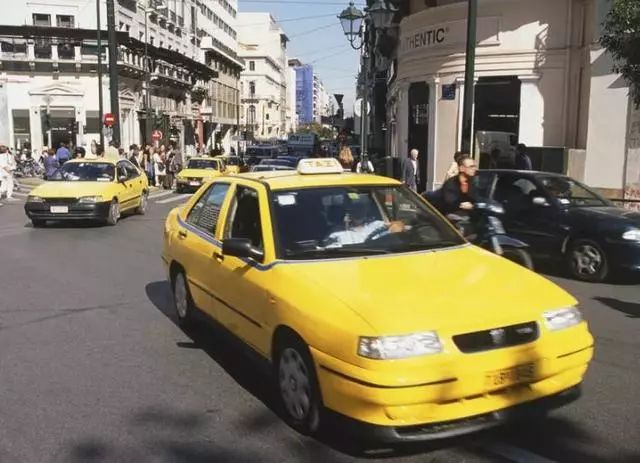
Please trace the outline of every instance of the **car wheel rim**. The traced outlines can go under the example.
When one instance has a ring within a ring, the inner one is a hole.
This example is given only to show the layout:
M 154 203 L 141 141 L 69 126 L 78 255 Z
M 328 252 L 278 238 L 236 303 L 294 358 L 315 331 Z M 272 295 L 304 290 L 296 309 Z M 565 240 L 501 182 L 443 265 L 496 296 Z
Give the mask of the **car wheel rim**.
M 146 194 L 143 194 L 141 199 L 140 210 L 143 212 L 145 212 L 147 208 L 148 203 L 148 199 Z
M 117 202 L 112 202 L 110 209 L 110 213 L 112 221 L 116 222 L 119 218 L 120 213 L 119 212 L 119 207 Z
M 297 350 L 291 348 L 287 348 L 281 353 L 279 364 L 279 384 L 281 396 L 288 413 L 294 418 L 298 420 L 303 420 L 308 414 L 311 406 L 310 381 L 308 371 L 304 360 Z
M 174 288 L 174 296 L 175 304 L 178 315 L 181 319 L 186 317 L 188 308 L 187 293 L 185 281 L 183 274 L 179 273 L 176 278 Z
M 593 275 L 600 271 L 603 261 L 602 255 L 598 249 L 591 245 L 584 244 L 580 246 L 574 251 L 573 256 L 574 266 L 578 274 L 585 275 Z

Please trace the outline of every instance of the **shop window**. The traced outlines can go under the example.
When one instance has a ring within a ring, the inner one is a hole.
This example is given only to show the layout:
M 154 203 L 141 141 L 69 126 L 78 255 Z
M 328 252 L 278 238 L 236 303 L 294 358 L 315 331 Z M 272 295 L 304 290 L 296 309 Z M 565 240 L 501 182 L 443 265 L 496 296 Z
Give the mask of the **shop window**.
M 70 15 L 56 15 L 56 23 L 57 27 L 70 28 L 74 28 L 74 16 Z
M 34 26 L 49 27 L 51 26 L 51 15 L 47 14 L 40 14 L 36 13 L 32 15 L 33 24 Z

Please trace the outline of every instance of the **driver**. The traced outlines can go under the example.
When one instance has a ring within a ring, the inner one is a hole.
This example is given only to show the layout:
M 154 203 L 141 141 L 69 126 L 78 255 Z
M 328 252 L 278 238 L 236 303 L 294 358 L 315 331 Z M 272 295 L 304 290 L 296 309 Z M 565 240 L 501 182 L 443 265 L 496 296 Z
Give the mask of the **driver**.
M 368 240 L 374 240 L 389 233 L 397 233 L 405 230 L 404 222 L 396 221 L 391 222 L 380 220 L 371 220 L 367 215 L 367 203 L 356 201 L 350 205 L 347 213 L 344 219 L 345 229 L 333 232 L 329 236 L 326 241 L 327 247 L 338 247 L 346 245 L 350 245 L 361 244 Z

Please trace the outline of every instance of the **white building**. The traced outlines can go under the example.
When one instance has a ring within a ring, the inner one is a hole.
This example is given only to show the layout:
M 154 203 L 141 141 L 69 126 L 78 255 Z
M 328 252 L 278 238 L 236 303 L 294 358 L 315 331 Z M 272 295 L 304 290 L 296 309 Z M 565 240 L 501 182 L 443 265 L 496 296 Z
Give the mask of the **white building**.
M 313 92 L 313 114 L 315 122 L 321 123 L 321 118 L 326 117 L 330 115 L 330 97 L 318 75 L 314 73 Z
M 235 32 L 226 24 L 234 21 L 236 0 L 203 2 L 192 0 L 174 0 L 149 2 L 146 8 L 134 0 L 118 0 L 115 4 L 118 35 L 119 114 L 121 145 L 150 142 L 150 131 L 157 129 L 163 132 L 163 143 L 171 143 L 192 152 L 198 143 L 204 142 L 204 121 L 214 122 L 218 125 L 229 124 L 238 117 L 218 117 L 209 110 L 220 99 L 233 107 L 227 114 L 237 114 L 237 89 L 241 64 L 233 54 Z M 96 18 L 95 2 L 80 0 L 42 0 L 38 2 L 17 1 L 5 13 L 0 38 L 0 128 L 0 133 L 12 147 L 28 141 L 35 150 L 45 145 L 56 146 L 61 140 L 84 146 L 98 139 L 102 126 L 98 110 Z M 106 114 L 110 109 L 105 2 L 101 2 L 101 14 L 103 57 L 103 107 Z M 211 81 L 218 76 L 236 91 L 220 97 L 211 93 Z M 145 55 L 150 83 L 150 111 L 146 110 Z M 213 22 L 208 21 L 207 13 L 216 11 Z M 149 125 L 145 123 L 147 114 L 151 115 Z M 215 35 L 218 41 L 209 39 Z
M 607 0 L 479 0 L 474 127 L 476 131 L 512 133 L 521 142 L 533 147 L 559 147 L 569 154 L 571 174 L 611 194 L 620 194 L 623 188 L 625 165 L 625 144 L 629 103 L 628 90 L 621 77 L 611 72 L 611 60 L 597 43 L 607 4 Z M 387 96 L 388 148 L 392 155 L 403 156 L 413 147 L 421 150 L 420 162 L 428 188 L 440 184 L 456 150 L 460 148 L 464 76 L 467 2 L 458 0 L 414 1 L 410 4 L 411 14 L 400 21 L 397 66 L 392 68 Z M 581 157 L 583 162 L 572 162 Z
M 287 80 L 288 70 L 286 54 L 286 47 L 288 39 L 273 17 L 268 13 L 238 13 L 238 45 L 239 55 L 244 61 L 245 67 L 241 75 L 241 97 L 242 109 L 240 120 L 250 138 L 260 140 L 280 139 L 287 136 Z
M 298 118 L 296 110 L 297 104 L 296 78 L 297 78 L 295 69 L 289 64 L 286 73 L 286 90 L 287 94 L 286 107 L 286 133 L 288 134 L 296 132 L 298 125 Z

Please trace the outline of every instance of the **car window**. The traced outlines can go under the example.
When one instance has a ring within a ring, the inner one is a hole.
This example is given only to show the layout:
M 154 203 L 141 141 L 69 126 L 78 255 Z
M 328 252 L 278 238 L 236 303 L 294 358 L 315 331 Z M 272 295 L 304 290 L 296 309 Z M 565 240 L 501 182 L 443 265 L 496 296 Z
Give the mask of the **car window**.
M 117 164 L 118 177 L 124 176 L 125 177 L 128 179 L 129 178 L 129 174 L 124 164 L 124 163 L 121 162 Z
M 546 175 L 542 175 L 538 178 L 541 183 L 549 195 L 557 200 L 562 206 L 579 207 L 607 206 L 611 204 L 602 197 L 584 185 L 568 177 Z
M 249 239 L 252 245 L 257 249 L 263 249 L 263 241 L 258 193 L 254 189 L 242 186 L 238 186 L 236 193 L 229 208 L 229 212 L 225 227 L 224 238 L 242 238 Z
M 213 236 L 215 233 L 220 211 L 225 198 L 230 186 L 229 184 L 219 183 L 214 183 L 200 198 L 189 212 L 187 218 L 187 222 L 191 224 Z
M 127 161 L 124 161 L 119 164 L 125 169 L 128 178 L 131 179 L 138 177 L 140 175 L 138 170 L 131 163 Z
M 532 199 L 536 196 L 545 196 L 539 190 L 536 184 L 530 179 L 526 177 L 514 175 L 500 175 L 496 184 L 494 198 L 497 201 L 503 204 L 507 212 L 520 212 L 528 210 L 532 205 Z

